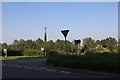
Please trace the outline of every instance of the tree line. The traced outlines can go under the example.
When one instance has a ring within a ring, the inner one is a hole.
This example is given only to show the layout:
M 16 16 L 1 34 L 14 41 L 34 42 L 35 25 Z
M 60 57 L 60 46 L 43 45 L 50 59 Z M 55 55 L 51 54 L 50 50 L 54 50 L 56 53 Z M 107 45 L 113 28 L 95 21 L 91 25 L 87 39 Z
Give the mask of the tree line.
M 36 50 L 41 51 L 41 48 L 45 48 L 47 52 L 51 50 L 55 50 L 65 52 L 65 41 L 63 40 L 57 39 L 56 41 L 50 40 L 45 43 L 42 39 L 38 38 L 38 39 L 34 41 L 29 39 L 27 40 L 22 39 L 18 40 L 14 40 L 12 44 L 8 45 L 7 43 L 2 43 L 4 44 L 0 43 L 0 44 L 2 48 L 2 49 L 15 50 L 19 50 L 23 51 L 28 50 Z M 105 39 L 99 40 L 95 40 L 90 37 L 88 38 L 84 38 L 82 44 L 83 44 L 82 49 L 84 49 L 86 51 L 101 52 L 117 52 L 118 48 L 120 48 L 120 46 L 118 45 L 120 42 L 115 39 L 116 38 L 109 37 Z M 68 50 L 69 53 L 73 53 L 73 48 L 74 50 L 75 46 L 73 42 L 67 40 L 67 44 Z

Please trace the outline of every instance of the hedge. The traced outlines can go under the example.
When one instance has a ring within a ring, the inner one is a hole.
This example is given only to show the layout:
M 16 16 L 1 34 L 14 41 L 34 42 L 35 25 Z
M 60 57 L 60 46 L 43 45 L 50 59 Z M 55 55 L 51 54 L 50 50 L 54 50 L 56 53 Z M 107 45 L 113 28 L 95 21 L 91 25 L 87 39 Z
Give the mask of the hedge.
M 25 50 L 23 53 L 24 56 L 42 56 L 42 51 L 36 50 Z
M 52 53 L 52 52 L 55 52 L 53 51 L 48 53 L 50 54 L 48 55 L 47 59 L 47 62 L 53 65 L 58 66 L 71 68 L 78 69 L 86 69 L 95 70 L 102 71 L 113 72 L 120 73 L 120 54 L 114 53 L 109 53 L 107 54 L 108 53 L 103 54 L 105 53 L 86 53 L 85 55 L 77 56 L 76 57 L 72 55 L 60 55 L 58 51 L 58 54 L 57 52 L 53 53 Z M 54 57 L 53 54 L 55 54 Z M 52 54 L 51 56 L 50 53 Z

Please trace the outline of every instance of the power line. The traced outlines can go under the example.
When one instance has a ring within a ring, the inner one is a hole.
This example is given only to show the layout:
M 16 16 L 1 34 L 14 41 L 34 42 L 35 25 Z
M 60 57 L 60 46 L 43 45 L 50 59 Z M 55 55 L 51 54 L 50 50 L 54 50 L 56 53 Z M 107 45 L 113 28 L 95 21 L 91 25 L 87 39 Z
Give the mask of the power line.
M 33 18 L 36 22 L 40 23 L 39 19 L 37 18 L 39 17 L 35 17 L 35 16 L 31 11 L 29 8 L 27 8 L 22 2 L 20 3 L 22 8 Z M 40 26 L 42 27 L 43 25 Z M 45 27 L 43 27 L 43 28 L 44 28 Z

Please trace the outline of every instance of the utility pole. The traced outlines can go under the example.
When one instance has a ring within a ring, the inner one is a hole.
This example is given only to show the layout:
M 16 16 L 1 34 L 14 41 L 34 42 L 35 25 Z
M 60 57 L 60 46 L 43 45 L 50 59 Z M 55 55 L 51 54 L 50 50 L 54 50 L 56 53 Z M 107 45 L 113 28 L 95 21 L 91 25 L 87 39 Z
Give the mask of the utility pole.
M 43 28 L 45 29 L 44 41 L 45 43 L 47 40 L 47 35 L 46 31 L 47 27 Z
M 46 46 L 47 42 L 46 44 L 47 40 L 47 32 L 46 31 L 47 27 L 43 28 L 45 29 L 44 40 L 44 47 L 45 57 L 46 55 Z

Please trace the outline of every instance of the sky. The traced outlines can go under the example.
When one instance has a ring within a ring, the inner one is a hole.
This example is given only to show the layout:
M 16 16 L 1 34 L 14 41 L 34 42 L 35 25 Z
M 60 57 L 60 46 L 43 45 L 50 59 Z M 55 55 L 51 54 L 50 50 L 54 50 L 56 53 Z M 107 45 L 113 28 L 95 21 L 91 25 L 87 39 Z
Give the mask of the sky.
M 7 42 L 5 43 L 11 44 L 15 39 L 19 40 L 20 39 L 26 39 L 24 40 L 30 39 L 35 40 L 39 38 L 44 39 L 44 27 L 47 27 L 47 36 L 48 40 L 54 40 L 60 39 L 64 40 L 64 36 L 62 35 L 61 30 L 66 29 L 70 30 L 67 37 L 68 40 L 72 41 L 75 39 L 83 39 L 89 37 L 91 37 L 96 40 L 99 39 L 99 40 L 104 39 L 111 36 L 117 39 L 118 37 L 118 3 L 116 2 L 5 2 L 3 3 L 2 4 L 2 42 Z

